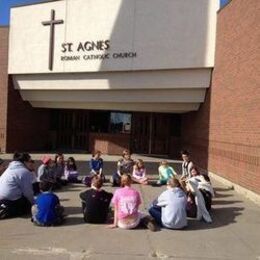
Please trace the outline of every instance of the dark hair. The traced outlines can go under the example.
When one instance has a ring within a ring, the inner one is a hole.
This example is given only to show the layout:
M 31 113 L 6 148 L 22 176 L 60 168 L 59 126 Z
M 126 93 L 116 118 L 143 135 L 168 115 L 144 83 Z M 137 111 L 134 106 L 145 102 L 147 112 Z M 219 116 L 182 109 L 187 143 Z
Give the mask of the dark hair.
M 67 159 L 67 168 L 70 170 L 77 171 L 77 168 L 76 163 L 74 157 L 70 157 Z M 70 160 L 72 163 L 72 165 L 68 163 Z
M 13 160 L 16 161 L 22 162 L 23 163 L 27 162 L 31 160 L 31 157 L 29 153 L 23 153 L 15 152 L 13 156 Z
M 186 150 L 181 150 L 180 154 L 181 152 L 181 155 L 185 155 L 189 156 L 191 154 Z
M 39 186 L 40 190 L 44 192 L 47 191 L 51 190 L 53 186 L 53 183 L 47 181 L 43 181 L 39 183 Z
M 123 150 L 122 155 L 122 157 L 125 157 L 125 155 L 130 155 L 131 156 L 130 152 L 128 151 L 130 150 Z
M 197 172 L 197 175 L 200 175 L 200 172 L 196 166 L 194 166 L 190 169 L 190 173 L 193 169 L 194 170 Z
M 0 158 L 0 165 L 4 163 L 4 160 Z
M 20 153 L 16 151 L 15 151 L 13 155 L 13 160 L 16 161 L 19 156 Z
M 205 181 L 210 182 L 211 182 L 209 176 L 206 174 L 202 174 L 203 178 L 204 176 Z
M 64 159 L 64 157 L 63 153 L 58 153 L 55 155 L 55 159 L 54 160 L 56 165 L 57 161 L 57 160 L 59 157 L 63 157 Z
M 91 186 L 92 184 L 95 188 L 100 189 L 102 187 L 103 183 L 102 179 L 100 179 L 102 178 L 98 176 L 94 176 L 91 181 Z

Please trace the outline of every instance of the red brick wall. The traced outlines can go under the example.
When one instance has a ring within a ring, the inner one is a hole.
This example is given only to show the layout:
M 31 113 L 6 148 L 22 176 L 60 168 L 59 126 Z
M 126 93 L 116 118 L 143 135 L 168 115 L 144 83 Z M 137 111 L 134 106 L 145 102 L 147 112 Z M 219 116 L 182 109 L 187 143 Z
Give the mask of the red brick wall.
M 7 110 L 7 86 L 8 78 L 7 73 L 8 45 L 8 40 L 9 28 L 7 27 L 0 27 L 0 80 L 0 152 L 1 152 L 5 151 L 6 147 L 6 130 Z
M 0 152 L 12 152 L 16 150 L 27 151 L 34 151 L 46 149 L 48 143 L 49 117 L 49 109 L 35 109 L 27 102 L 23 101 L 18 91 L 14 89 L 11 76 L 8 77 L 7 69 L 8 59 L 8 41 L 9 27 L 0 27 L 0 101 Z
M 186 148 L 190 149 L 196 162 L 205 168 L 231 181 L 249 189 L 259 194 L 260 192 L 260 88 L 260 75 L 259 71 L 260 61 L 260 33 L 259 18 L 260 4 L 259 0 L 234 0 L 219 12 L 218 17 L 215 67 L 213 72 L 211 88 L 207 94 L 206 100 L 198 112 L 184 115 L 182 119 L 182 131 L 183 143 Z
M 15 90 L 13 86 L 11 76 L 9 80 L 8 93 L 8 100 L 7 139 L 7 151 L 12 152 L 17 150 L 24 151 L 36 151 L 45 150 L 49 148 L 49 140 L 50 114 L 49 109 L 41 109 L 32 107 L 29 102 L 23 101 L 18 90 Z
M 117 155 L 121 155 L 123 150 L 127 149 L 128 151 L 129 149 L 130 139 L 130 135 L 126 134 L 112 134 L 100 133 L 102 134 L 94 133 L 90 133 L 89 136 L 89 143 L 90 151 L 99 150 L 103 153 L 106 154 Z

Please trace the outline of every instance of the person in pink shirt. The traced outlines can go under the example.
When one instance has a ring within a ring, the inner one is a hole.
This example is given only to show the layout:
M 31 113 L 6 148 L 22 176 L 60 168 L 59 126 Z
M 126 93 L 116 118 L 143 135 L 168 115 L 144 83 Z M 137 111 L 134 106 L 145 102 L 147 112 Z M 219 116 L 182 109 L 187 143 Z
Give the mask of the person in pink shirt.
M 131 177 L 128 175 L 124 174 L 121 178 L 121 186 L 122 188 L 116 190 L 112 199 L 112 203 L 114 206 L 114 224 L 110 226 L 113 227 L 118 227 L 126 229 L 132 229 L 138 226 L 140 222 L 141 217 L 138 211 L 138 208 L 141 203 L 141 200 L 139 192 L 132 188 L 131 185 Z
M 156 231 L 155 221 L 151 218 L 144 215 L 138 211 L 139 206 L 141 203 L 141 199 L 140 194 L 138 191 L 131 187 L 132 180 L 130 175 L 123 174 L 121 178 L 121 188 L 116 190 L 112 199 L 112 203 L 114 206 L 114 223 L 108 227 L 115 228 L 117 227 L 125 229 L 133 229 L 137 227 L 140 223 L 142 218 L 142 224 L 148 227 L 152 231 Z

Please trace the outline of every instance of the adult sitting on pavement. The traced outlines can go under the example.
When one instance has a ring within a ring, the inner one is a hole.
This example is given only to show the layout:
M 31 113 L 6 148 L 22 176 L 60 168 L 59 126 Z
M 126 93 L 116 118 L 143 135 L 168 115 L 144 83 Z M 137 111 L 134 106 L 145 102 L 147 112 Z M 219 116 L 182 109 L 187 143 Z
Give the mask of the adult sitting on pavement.
M 14 160 L 10 163 L 8 167 L 2 175 L 0 179 L 0 219 L 19 216 L 25 214 L 30 213 L 31 205 L 34 204 L 33 190 L 32 186 L 33 176 L 28 168 L 28 164 L 30 164 L 31 156 L 27 153 L 16 153 Z

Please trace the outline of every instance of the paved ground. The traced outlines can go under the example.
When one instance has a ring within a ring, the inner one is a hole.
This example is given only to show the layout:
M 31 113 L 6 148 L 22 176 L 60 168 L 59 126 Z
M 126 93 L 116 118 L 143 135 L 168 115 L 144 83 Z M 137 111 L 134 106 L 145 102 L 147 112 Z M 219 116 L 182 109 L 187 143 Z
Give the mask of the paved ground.
M 217 196 L 214 200 L 212 213 L 213 223 L 208 224 L 194 220 L 189 220 L 189 226 L 186 230 L 176 231 L 164 229 L 154 233 L 144 229 L 130 230 L 108 229 L 106 225 L 90 225 L 83 222 L 78 194 L 85 189 L 81 184 L 72 185 L 57 193 L 66 209 L 68 216 L 64 225 L 59 227 L 50 227 L 46 228 L 33 226 L 28 218 L 19 218 L 0 221 L 0 259 L 39 260 L 37 259 L 54 260 L 115 259 L 127 259 L 131 260 L 138 259 L 200 259 L 204 260 L 223 259 L 260 259 L 260 250 L 259 246 L 260 236 L 260 208 L 251 202 L 240 196 L 235 192 L 214 181 L 213 181 Z M 145 211 L 149 202 L 161 192 L 164 188 L 134 185 L 141 192 L 143 201 L 142 210 Z M 150 173 L 155 173 L 158 165 L 157 159 L 148 160 L 147 167 Z M 105 166 L 108 172 L 113 172 L 115 157 L 109 157 Z M 79 167 L 81 172 L 85 171 L 85 162 L 80 162 Z M 106 190 L 114 190 L 107 183 Z M 179 165 L 173 164 L 179 171 Z

